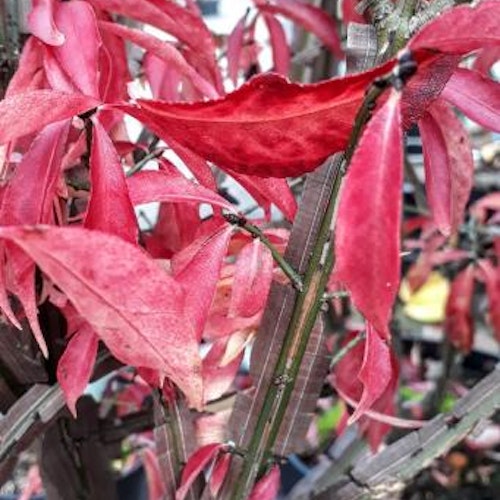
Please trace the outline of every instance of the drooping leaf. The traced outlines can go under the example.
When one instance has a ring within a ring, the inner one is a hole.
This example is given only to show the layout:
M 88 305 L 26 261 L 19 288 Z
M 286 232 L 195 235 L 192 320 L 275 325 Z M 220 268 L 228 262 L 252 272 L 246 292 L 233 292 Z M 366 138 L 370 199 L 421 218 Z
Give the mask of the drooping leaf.
M 54 11 L 56 7 L 56 0 L 33 0 L 33 6 L 31 11 L 28 16 L 28 25 L 31 32 L 37 37 L 45 43 L 49 45 L 58 46 L 62 45 L 65 41 L 65 36 L 57 27 L 54 20 Z
M 162 171 L 142 171 L 130 177 L 127 182 L 131 200 L 134 205 L 137 205 L 154 201 L 164 202 L 206 203 L 223 208 L 232 213 L 237 213 L 232 204 L 216 193 L 179 175 L 175 176 L 170 175 Z
M 273 272 L 273 259 L 270 251 L 256 238 L 253 242 L 245 246 L 238 255 L 231 297 L 230 314 L 237 316 L 249 317 L 254 315 L 261 310 L 265 305 L 271 284 Z
M 138 100 L 138 107 L 127 105 L 117 107 L 137 118 L 166 141 L 171 137 L 181 144 L 191 149 L 201 156 L 219 165 L 244 174 L 266 177 L 284 177 L 298 175 L 316 168 L 327 156 L 345 147 L 351 130 L 354 118 L 367 86 L 372 80 L 389 69 L 393 63 L 388 63 L 371 71 L 312 85 L 294 84 L 275 74 L 259 75 L 223 99 L 190 104 L 143 100 Z
M 213 233 L 202 236 L 172 258 L 172 267 L 175 278 L 188 292 L 189 298 L 185 306 L 185 312 L 190 318 L 194 326 L 197 339 L 200 340 L 214 296 L 222 265 L 233 230 L 230 225 L 222 225 Z
M 473 6 L 465 5 L 455 7 L 444 12 L 433 20 L 425 24 L 423 28 L 413 36 L 408 45 L 408 49 L 415 50 L 425 48 L 437 50 L 443 52 L 458 54 L 465 54 L 488 45 L 500 45 L 500 33 L 498 29 L 498 21 L 500 17 L 500 3 L 495 0 L 486 0 Z
M 99 99 L 99 51 L 101 44 L 101 39 L 97 25 L 94 10 L 87 2 L 79 0 L 68 2 L 59 3 L 55 13 L 55 20 L 58 27 L 64 35 L 66 41 L 61 45 L 51 49 L 62 67 L 78 90 L 86 95 Z
M 254 0 L 257 7 L 264 12 L 269 12 L 273 14 L 279 14 L 289 18 L 317 36 L 324 45 L 328 48 L 339 58 L 343 57 L 340 40 L 334 19 L 322 9 L 301 0 Z
M 400 96 L 397 91 L 393 91 L 384 105 L 373 117 L 367 125 L 352 159 L 340 200 L 335 241 L 337 258 L 336 265 L 337 279 L 343 282 L 351 293 L 352 299 L 357 308 L 381 335 L 388 336 L 388 324 L 393 303 L 397 293 L 400 277 L 400 224 L 402 177 L 402 137 L 400 107 Z
M 201 379 L 201 364 L 192 320 L 185 311 L 185 292 L 177 283 L 139 249 L 117 237 L 96 231 L 66 227 L 37 226 L 32 228 L 18 227 L 0 227 L 0 237 L 12 241 L 26 252 L 69 299 L 79 313 L 92 327 L 117 359 L 126 364 L 154 369 L 171 378 L 184 392 L 193 406 L 200 407 L 202 394 Z
M 455 72 L 443 90 L 442 97 L 462 111 L 470 118 L 484 127 L 493 131 L 500 132 L 500 84 L 484 77 L 475 71 L 459 68 Z
M 101 231 L 116 235 L 131 243 L 135 243 L 137 239 L 137 223 L 133 207 L 128 192 L 124 172 L 113 143 L 98 120 L 93 120 L 93 134 L 90 161 L 91 187 L 90 198 L 84 223 L 84 227 Z
M 273 66 L 273 70 L 278 73 L 287 76 L 289 72 L 291 63 L 291 56 L 285 32 L 281 23 L 274 15 L 264 12 L 263 17 L 269 32 L 274 64 Z
M 181 479 L 180 486 L 176 493 L 175 500 L 184 500 L 190 488 L 194 481 L 203 470 L 215 457 L 225 445 L 218 443 L 212 443 L 204 446 L 195 451 L 189 458 L 183 470 Z
M 129 40 L 145 49 L 168 64 L 173 66 L 178 72 L 188 78 L 199 91 L 204 95 L 210 98 L 215 98 L 219 95 L 211 83 L 204 78 L 191 66 L 188 63 L 180 52 L 171 44 L 137 29 L 130 28 L 111 22 L 99 21 L 99 27 L 125 39 Z
M 357 376 L 363 386 L 363 390 L 359 404 L 355 411 L 349 419 L 350 424 L 354 422 L 380 398 L 393 377 L 392 370 L 390 350 L 385 340 L 381 338 L 380 334 L 368 323 L 366 329 L 366 338 L 362 364 Z
M 227 71 L 229 79 L 231 80 L 234 86 L 236 86 L 238 81 L 238 76 L 240 64 L 240 59 L 244 42 L 246 20 L 248 16 L 248 10 L 238 22 L 227 38 L 227 55 L 228 67 Z
M 466 353 L 472 348 L 474 329 L 472 314 L 472 299 L 474 287 L 474 265 L 470 264 L 464 269 L 458 273 L 452 283 L 446 307 L 446 316 L 444 326 L 445 332 L 452 344 L 458 349 Z
M 63 354 L 59 360 L 57 368 L 57 379 L 62 388 L 68 408 L 72 414 L 76 417 L 76 403 L 78 399 L 83 393 L 91 377 L 97 353 L 98 343 L 98 338 L 93 330 L 88 323 L 85 323 L 70 339 Z
M 419 122 L 419 127 L 422 139 L 426 180 L 426 187 L 428 199 L 436 225 L 444 235 L 448 236 L 451 232 L 455 232 L 462 223 L 465 207 L 469 197 L 473 182 L 473 173 L 474 167 L 471 147 L 466 129 L 450 108 L 443 101 L 438 99 L 429 107 L 428 111 Z
M 33 90 L 8 97 L 0 102 L 0 140 L 1 144 L 26 135 L 41 129 L 48 124 L 75 116 L 98 106 L 100 102 L 90 97 L 79 94 L 69 94 L 57 91 L 47 90 Z
M 249 496 L 249 500 L 275 500 L 278 494 L 280 483 L 280 469 L 278 465 L 274 465 L 269 472 L 257 482 Z

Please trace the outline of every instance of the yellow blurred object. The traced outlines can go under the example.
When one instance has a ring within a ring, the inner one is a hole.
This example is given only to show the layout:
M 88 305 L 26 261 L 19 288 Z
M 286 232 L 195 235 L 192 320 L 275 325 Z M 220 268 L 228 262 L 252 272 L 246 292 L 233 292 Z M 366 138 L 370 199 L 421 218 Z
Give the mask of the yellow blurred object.
M 403 311 L 411 319 L 424 323 L 438 323 L 444 321 L 446 303 L 449 293 L 450 285 L 448 280 L 441 274 L 437 272 L 432 272 L 425 283 L 419 289 L 412 293 L 406 279 L 402 281 L 399 293 L 399 297 L 405 304 Z

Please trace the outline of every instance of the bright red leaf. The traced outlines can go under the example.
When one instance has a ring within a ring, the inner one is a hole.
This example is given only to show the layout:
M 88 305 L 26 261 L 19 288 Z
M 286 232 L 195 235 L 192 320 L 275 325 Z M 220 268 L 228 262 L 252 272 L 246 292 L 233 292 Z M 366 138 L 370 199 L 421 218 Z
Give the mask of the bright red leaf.
M 243 17 L 238 22 L 227 38 L 227 57 L 228 67 L 227 71 L 229 79 L 231 80 L 234 86 L 236 86 L 238 81 L 238 76 L 240 64 L 240 59 L 244 42 L 246 20 L 248 16 L 248 10 Z
M 214 443 L 212 444 L 208 444 L 195 451 L 189 458 L 183 470 L 181 479 L 180 486 L 176 493 L 175 500 L 184 500 L 192 484 L 198 476 L 203 470 L 216 456 L 225 446 L 225 445 L 218 443 Z
M 57 0 L 33 0 L 33 6 L 31 11 L 28 16 L 28 25 L 31 32 L 45 43 L 49 45 L 58 46 L 62 45 L 65 41 L 65 35 L 59 30 L 54 21 L 54 11 L 56 7 Z
M 329 155 L 344 148 L 347 142 L 357 110 L 363 98 L 366 87 L 373 79 L 389 69 L 393 63 L 388 63 L 371 71 L 312 85 L 301 85 L 289 82 L 284 78 L 274 74 L 259 75 L 223 99 L 189 104 L 144 100 L 138 100 L 139 107 L 125 105 L 117 107 L 137 118 L 166 141 L 171 137 L 181 144 L 191 149 L 201 156 L 223 167 L 249 175 L 268 177 L 284 177 L 302 174 L 315 168 Z
M 34 90 L 8 97 L 0 102 L 0 144 L 16 139 L 41 129 L 48 124 L 75 116 L 98 106 L 100 102 L 90 97 L 79 94 L 71 94 L 50 90 Z
M 131 243 L 135 243 L 137 239 L 137 225 L 135 213 L 129 197 L 124 172 L 115 148 L 111 140 L 98 120 L 93 120 L 93 134 L 90 161 L 91 187 L 90 198 L 84 224 L 86 228 L 99 230 L 118 236 Z
M 259 9 L 264 12 L 269 12 L 273 14 L 280 14 L 290 19 L 299 24 L 307 30 L 315 34 L 325 46 L 331 50 L 338 58 L 343 58 L 340 39 L 338 33 L 336 24 L 333 18 L 322 9 L 306 2 L 302 0 L 254 0 L 254 2 Z
M 249 496 L 249 500 L 275 500 L 277 497 L 280 485 L 280 469 L 278 465 L 274 465 L 268 473 L 257 482 Z
M 99 339 L 89 324 L 85 323 L 81 327 L 70 339 L 63 354 L 58 362 L 57 371 L 57 379 L 63 391 L 67 405 L 71 413 L 76 417 L 76 403 L 78 399 L 83 393 L 90 380 L 92 373 L 97 353 Z
M 278 73 L 287 76 L 289 72 L 291 63 L 291 55 L 284 29 L 281 23 L 274 15 L 264 12 L 263 17 L 269 32 L 273 58 L 273 70 Z
M 447 84 L 441 96 L 462 111 L 471 119 L 486 128 L 500 133 L 500 84 L 473 71 L 460 68 L 456 70 L 452 77 Z
M 449 296 L 446 307 L 446 314 L 444 327 L 446 334 L 453 345 L 458 349 L 466 353 L 471 350 L 473 341 L 474 328 L 471 308 L 474 285 L 474 264 L 469 264 L 466 268 L 459 272 L 452 282 Z
M 402 176 L 402 135 L 399 92 L 393 91 L 388 100 L 369 122 L 360 140 L 351 162 L 339 204 L 335 242 L 337 259 L 336 264 L 337 279 L 343 282 L 351 293 L 354 304 L 381 335 L 388 336 L 388 324 L 391 314 L 392 306 L 397 293 L 400 279 L 400 227 Z
M 419 122 L 419 129 L 421 134 L 423 147 L 427 194 L 434 221 L 442 233 L 448 236 L 451 232 L 455 232 L 463 221 L 464 211 L 472 188 L 474 167 L 471 148 L 467 131 L 453 111 L 442 100 L 438 99 L 433 104 Z
M 79 313 L 93 328 L 115 357 L 124 363 L 156 370 L 172 379 L 186 395 L 193 406 L 200 407 L 202 398 L 201 375 L 201 363 L 192 320 L 185 309 L 185 294 L 183 289 L 141 250 L 119 238 L 96 231 L 91 231 L 79 228 L 61 228 L 46 226 L 38 226 L 33 228 L 5 227 L 0 229 L 0 237 L 12 241 L 26 252 L 69 299 Z

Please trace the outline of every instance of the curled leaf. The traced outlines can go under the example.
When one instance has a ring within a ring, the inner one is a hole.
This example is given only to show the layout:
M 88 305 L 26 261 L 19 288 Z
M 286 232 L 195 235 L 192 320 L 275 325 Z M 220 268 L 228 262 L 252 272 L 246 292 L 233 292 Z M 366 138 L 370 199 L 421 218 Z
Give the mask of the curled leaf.
M 28 15 L 28 25 L 31 32 L 37 37 L 45 43 L 49 45 L 58 46 L 62 45 L 65 41 L 65 36 L 57 27 L 54 20 L 54 10 L 56 7 L 56 0 L 33 0 L 33 6 L 31 11 Z

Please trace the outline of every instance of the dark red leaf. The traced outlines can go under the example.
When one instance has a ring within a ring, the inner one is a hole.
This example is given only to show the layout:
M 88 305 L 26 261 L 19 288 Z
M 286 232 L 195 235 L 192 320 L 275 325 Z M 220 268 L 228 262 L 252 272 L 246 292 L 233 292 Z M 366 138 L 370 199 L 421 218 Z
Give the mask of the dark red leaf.
M 188 63 L 180 52 L 171 44 L 155 37 L 142 31 L 110 22 L 99 21 L 100 28 L 130 41 L 142 47 L 171 66 L 181 74 L 190 80 L 193 84 L 203 95 L 213 99 L 219 95 L 211 83 L 204 78 L 191 66 Z
M 36 90 L 14 95 L 0 101 L 0 144 L 16 139 L 41 129 L 48 124 L 75 116 L 98 106 L 100 102 L 90 97 L 79 94 L 69 94 L 57 91 L 47 90 Z
M 189 458 L 183 470 L 181 480 L 180 486 L 176 493 L 175 500 L 184 500 L 190 488 L 194 481 L 203 470 L 215 457 L 220 450 L 224 448 L 225 445 L 218 443 L 211 444 L 208 444 L 195 451 Z
M 185 311 L 195 328 L 197 339 L 201 339 L 210 307 L 212 303 L 223 262 L 233 230 L 230 225 L 222 225 L 215 232 L 208 235 L 203 235 L 179 253 L 172 258 L 172 268 L 176 281 L 182 284 L 190 298 L 185 305 Z
M 500 3 L 495 0 L 485 0 L 473 6 L 465 5 L 455 7 L 444 12 L 433 20 L 425 24 L 423 28 L 409 41 L 408 48 L 414 50 L 425 48 L 438 50 L 442 52 L 458 54 L 465 54 L 484 47 L 489 44 L 500 44 L 500 33 L 498 29 L 498 24 L 500 17 Z
M 426 185 L 427 194 L 434 221 L 441 232 L 447 236 L 457 230 L 463 219 L 465 207 L 469 197 L 473 182 L 473 175 L 474 167 L 471 147 L 466 129 L 450 108 L 441 100 L 436 100 L 419 122 L 419 127 L 423 145 Z
M 248 500 L 275 500 L 278 494 L 280 483 L 280 469 L 278 465 L 274 465 L 268 473 L 264 477 L 260 479 L 254 487 L 250 495 Z
M 337 279 L 343 282 L 351 293 L 354 304 L 381 335 L 388 336 L 388 325 L 394 300 L 398 291 L 400 276 L 400 227 L 402 176 L 402 135 L 399 92 L 393 91 L 388 100 L 367 125 L 352 160 L 341 196 L 338 212 L 336 236 L 336 265 Z M 374 151 L 378 152 L 374 159 Z
M 124 172 L 115 148 L 111 140 L 98 120 L 93 120 L 93 135 L 90 160 L 91 188 L 90 198 L 84 225 L 87 229 L 94 229 L 116 235 L 131 243 L 135 243 L 137 239 L 137 225 L 135 213 L 128 192 Z
M 33 0 L 33 7 L 28 16 L 28 24 L 29 28 L 34 35 L 39 38 L 48 45 L 59 46 L 63 44 L 65 40 L 65 36 L 59 30 L 54 21 L 54 12 L 56 5 L 57 0 Z
M 169 377 L 183 390 L 192 405 L 199 408 L 202 402 L 201 363 L 192 320 L 185 309 L 185 293 L 179 284 L 175 281 L 141 250 L 117 237 L 99 232 L 76 228 L 60 228 L 48 226 L 32 227 L 4 227 L 0 229 L 0 237 L 12 241 L 27 253 L 68 298 L 79 313 L 92 327 L 117 359 L 126 364 L 154 369 Z
M 452 282 L 451 288 L 446 307 L 446 314 L 444 326 L 446 334 L 453 345 L 458 349 L 466 353 L 472 348 L 474 329 L 471 307 L 474 287 L 474 265 L 470 264 L 458 274 Z
M 325 46 L 331 50 L 338 58 L 343 58 L 340 39 L 338 33 L 336 24 L 333 18 L 322 9 L 301 0 L 254 0 L 257 7 L 264 12 L 269 12 L 273 14 L 280 14 L 290 19 L 299 24 L 307 30 L 315 34 Z
M 83 393 L 90 380 L 92 373 L 97 353 L 98 345 L 98 338 L 90 325 L 86 322 L 70 339 L 63 354 L 58 362 L 57 371 L 57 379 L 63 391 L 67 405 L 71 413 L 76 417 L 76 403 L 78 399 Z
M 117 107 L 137 118 L 168 142 L 169 136 L 201 156 L 221 166 L 249 175 L 257 175 L 263 177 L 282 177 L 298 175 L 316 168 L 329 154 L 345 148 L 357 110 L 363 98 L 366 87 L 374 78 L 388 70 L 393 63 L 388 63 L 371 71 L 312 85 L 302 85 L 290 83 L 282 77 L 272 74 L 259 75 L 223 99 L 189 104 L 139 100 L 139 107 L 121 105 Z
M 250 317 L 255 315 L 264 308 L 271 285 L 273 274 L 273 259 L 270 252 L 259 240 L 255 239 L 252 243 L 246 245 L 240 252 L 237 259 L 232 291 L 230 309 L 230 315 L 237 316 Z
M 84 94 L 99 99 L 99 51 L 101 44 L 101 38 L 97 27 L 95 14 L 91 6 L 86 2 L 77 0 L 70 2 L 59 3 L 55 13 L 55 19 L 57 26 L 65 36 L 65 42 L 61 45 L 51 49 L 62 67 L 78 90 Z
M 456 70 L 452 77 L 447 84 L 441 96 L 462 111 L 471 119 L 488 129 L 498 132 L 500 132 L 500 84 L 482 76 L 478 73 L 473 71 L 460 68 Z

